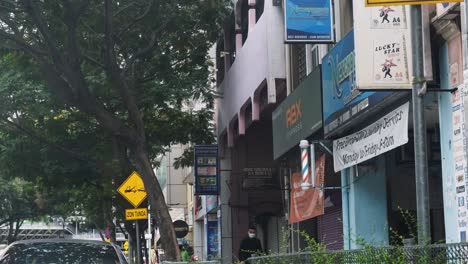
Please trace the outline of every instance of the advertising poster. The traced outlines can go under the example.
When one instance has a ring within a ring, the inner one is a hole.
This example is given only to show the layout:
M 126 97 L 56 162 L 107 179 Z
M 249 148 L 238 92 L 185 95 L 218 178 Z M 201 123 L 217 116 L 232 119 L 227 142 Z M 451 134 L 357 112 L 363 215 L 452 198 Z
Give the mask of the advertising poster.
M 213 259 L 217 257 L 219 253 L 218 250 L 218 222 L 216 221 L 207 221 L 206 229 L 207 231 L 207 251 L 208 259 Z
M 356 74 L 356 84 L 358 89 L 362 90 L 369 89 L 373 90 L 382 89 L 411 89 L 412 85 L 411 80 L 412 58 L 410 53 L 411 49 L 411 35 L 409 21 L 409 6 L 390 6 L 366 7 L 362 1 L 356 1 L 354 10 L 355 20 L 354 24 L 355 32 Z M 366 36 L 373 36 L 371 39 Z
M 311 188 L 305 191 L 301 189 L 302 177 L 302 173 L 300 172 L 292 174 L 292 187 L 290 196 L 290 209 L 289 224 L 300 222 L 324 214 L 324 193 L 322 187 L 324 187 L 325 167 L 325 155 L 322 155 L 319 159 L 315 161 L 315 165 L 316 169 L 315 173 L 316 179 L 316 188 Z
M 194 147 L 194 153 L 195 159 L 194 163 L 195 189 L 195 195 L 218 195 L 219 189 L 218 150 L 217 145 L 198 145 Z
M 333 135 L 338 130 L 346 125 L 357 116 L 381 103 L 384 99 L 388 98 L 393 93 L 388 91 L 358 91 L 356 84 L 354 42 L 354 32 L 350 32 L 325 55 L 322 61 L 322 80 L 323 122 L 325 137 L 327 138 Z
M 285 0 L 285 42 L 298 42 L 321 43 L 329 43 L 334 42 L 333 25 L 333 12 L 331 2 L 331 0 Z
M 464 129 L 464 119 L 463 112 L 464 108 L 462 94 L 464 88 L 462 84 L 457 91 L 452 92 L 452 113 L 453 135 L 453 148 L 452 146 L 454 162 L 454 177 L 457 204 L 458 210 L 457 228 L 459 235 L 459 242 L 467 242 L 468 221 L 467 186 L 467 181 L 466 172 L 467 168 L 466 159 L 466 140 L 464 140 L 463 127 Z
M 333 141 L 334 170 L 337 172 L 370 159 L 404 144 L 408 143 L 408 127 L 409 101 L 403 105 L 392 111 L 374 123 L 355 133 Z

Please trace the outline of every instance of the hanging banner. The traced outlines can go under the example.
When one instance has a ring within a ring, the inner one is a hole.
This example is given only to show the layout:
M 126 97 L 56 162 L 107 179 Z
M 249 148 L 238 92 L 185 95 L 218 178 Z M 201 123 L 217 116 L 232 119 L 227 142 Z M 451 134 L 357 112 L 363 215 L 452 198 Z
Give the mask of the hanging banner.
M 334 42 L 333 25 L 333 11 L 331 3 L 331 0 L 285 0 L 285 42 L 329 43 Z
M 219 186 L 218 153 L 218 149 L 217 145 L 196 145 L 194 148 L 195 163 L 194 165 L 195 187 L 195 195 L 219 195 Z
M 301 189 L 302 177 L 302 172 L 294 173 L 292 176 L 291 186 L 292 186 L 290 197 L 290 209 L 289 224 L 300 222 L 324 214 L 324 193 L 322 187 L 324 187 L 325 167 L 325 155 L 322 155 L 315 163 L 316 188 L 311 188 L 305 191 Z
M 398 89 L 411 89 L 413 80 L 411 72 L 412 67 L 410 22 L 409 17 L 409 7 L 405 6 L 386 6 L 366 8 L 362 1 L 356 1 L 354 7 L 354 18 L 356 74 L 356 82 L 357 88 L 361 90 Z M 367 36 L 372 36 L 371 40 Z
M 366 0 L 365 2 L 366 6 L 374 6 L 395 5 L 410 5 L 431 4 L 438 3 L 455 2 L 463 2 L 463 0 L 425 0 L 421 1 L 405 0 Z
M 408 127 L 409 101 L 383 117 L 376 122 L 357 132 L 345 137 L 333 141 L 334 170 L 337 172 L 370 159 L 404 144 L 408 143 Z

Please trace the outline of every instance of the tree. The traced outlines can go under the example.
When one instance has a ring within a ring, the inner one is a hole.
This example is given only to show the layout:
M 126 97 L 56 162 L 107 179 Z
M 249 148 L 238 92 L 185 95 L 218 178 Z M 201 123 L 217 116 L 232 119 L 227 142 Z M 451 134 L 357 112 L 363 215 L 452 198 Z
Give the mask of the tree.
M 30 182 L 27 182 L 18 178 L 14 178 L 10 181 L 6 181 L 0 178 L 0 226 L 9 226 L 9 232 L 7 238 L 7 243 L 10 243 L 16 240 L 20 228 L 24 220 L 37 218 L 39 214 L 37 207 L 34 203 L 35 192 L 34 187 Z
M 179 259 L 178 249 L 172 222 L 159 185 L 152 169 L 152 158 L 173 142 L 185 143 L 189 141 L 203 143 L 211 141 L 209 123 L 211 111 L 204 110 L 194 113 L 180 111 L 186 99 L 202 99 L 211 107 L 213 100 L 209 87 L 207 51 L 217 36 L 219 22 L 225 6 L 223 1 L 186 0 L 182 1 L 171 0 L 151 1 L 147 0 L 99 1 L 57 0 L 45 1 L 23 0 L 0 0 L 0 35 L 1 45 L 10 52 L 17 52 L 26 57 L 30 64 L 38 68 L 45 83 L 44 87 L 49 89 L 67 111 L 78 111 L 96 122 L 122 146 L 124 153 L 129 153 L 130 159 L 141 175 L 147 189 L 149 202 L 160 221 L 162 245 L 169 259 Z M 179 131 L 187 128 L 191 129 L 190 133 Z

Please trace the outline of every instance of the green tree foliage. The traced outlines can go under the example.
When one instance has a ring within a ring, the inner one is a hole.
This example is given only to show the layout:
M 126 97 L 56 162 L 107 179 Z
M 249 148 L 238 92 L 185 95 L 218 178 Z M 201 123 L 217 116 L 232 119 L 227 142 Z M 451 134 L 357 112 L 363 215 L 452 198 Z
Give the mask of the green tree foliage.
M 123 175 L 135 167 L 142 176 L 152 207 L 160 222 L 162 244 L 169 259 L 179 259 L 177 244 L 169 213 L 153 171 L 153 159 L 173 143 L 211 143 L 213 138 L 211 125 L 213 97 L 209 81 L 209 62 L 206 52 L 217 36 L 226 5 L 223 0 L 162 0 L 158 1 L 146 0 L 101 1 L 89 0 L 57 0 L 45 1 L 23 0 L 16 1 L 0 0 L 0 44 L 4 49 L 3 62 L 8 64 L 6 73 L 0 79 L 7 91 L 1 98 L 1 120 L 4 134 L 23 134 L 36 142 L 35 149 L 23 142 L 23 151 L 17 152 L 7 148 L 4 152 L 6 170 L 14 167 L 9 155 L 17 155 L 16 160 L 24 159 L 22 164 L 34 164 L 32 157 L 39 158 L 42 186 L 59 179 L 66 179 L 67 186 L 76 186 L 85 190 L 91 186 L 106 188 L 103 180 L 117 170 Z M 186 106 L 194 100 L 204 103 L 206 107 L 193 112 Z M 24 177 L 35 178 L 36 173 L 32 167 L 22 166 Z M 25 85 L 15 83 L 20 77 Z

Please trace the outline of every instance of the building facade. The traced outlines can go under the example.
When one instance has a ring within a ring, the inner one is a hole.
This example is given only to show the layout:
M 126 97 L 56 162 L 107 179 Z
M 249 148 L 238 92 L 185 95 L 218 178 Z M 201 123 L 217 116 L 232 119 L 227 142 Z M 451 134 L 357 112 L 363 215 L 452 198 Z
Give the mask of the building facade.
M 217 44 L 217 74 L 218 92 L 216 125 L 220 152 L 220 192 L 216 215 L 219 227 L 220 255 L 225 264 L 236 260 L 240 241 L 245 235 L 249 225 L 256 224 L 263 247 L 269 252 L 293 252 L 306 248 L 307 244 L 297 231 L 303 231 L 331 249 L 355 249 L 369 245 L 397 245 L 417 242 L 417 219 L 414 141 L 412 115 L 411 90 L 357 90 L 355 82 L 355 44 L 363 39 L 355 34 L 355 17 L 361 15 L 353 0 L 332 0 L 335 42 L 326 44 L 285 43 L 284 7 L 289 1 L 238 0 Z M 462 76 L 466 69 L 466 33 L 465 3 L 423 5 L 425 72 L 427 83 L 424 106 L 428 163 L 430 242 L 466 242 L 467 215 L 466 186 L 467 178 L 466 117 L 465 106 L 468 76 Z M 302 139 L 314 144 L 314 165 L 323 155 L 324 181 L 318 189 L 322 198 L 321 212 L 313 217 L 292 215 L 296 204 L 290 201 L 298 197 L 291 194 L 297 186 L 296 177 L 302 174 L 301 154 L 299 144 Z M 389 119 L 396 110 L 401 111 L 407 120 L 391 138 L 373 149 L 362 146 L 365 160 L 356 160 L 343 154 L 345 142 Z M 393 145 L 400 137 L 404 142 Z

